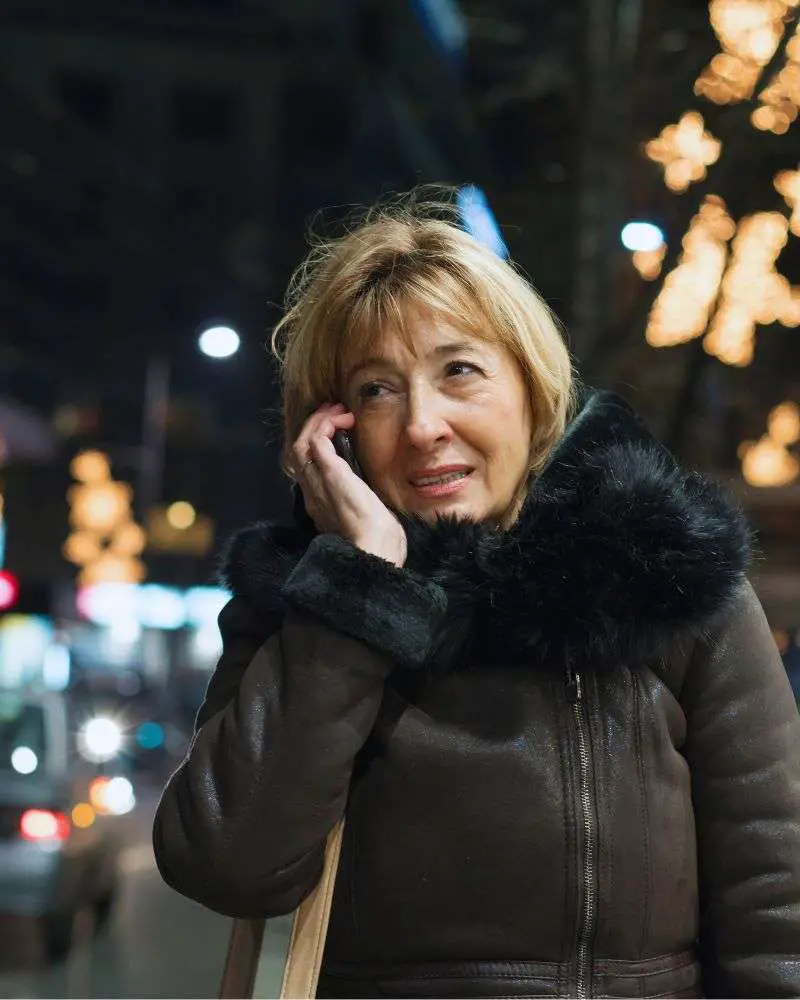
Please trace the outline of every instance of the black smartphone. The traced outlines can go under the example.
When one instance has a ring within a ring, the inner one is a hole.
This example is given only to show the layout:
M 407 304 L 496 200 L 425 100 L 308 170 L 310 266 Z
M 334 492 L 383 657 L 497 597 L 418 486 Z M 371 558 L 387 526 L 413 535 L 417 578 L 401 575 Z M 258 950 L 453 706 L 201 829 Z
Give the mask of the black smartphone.
M 363 479 L 363 474 L 356 457 L 351 438 L 349 433 L 344 430 L 337 430 L 334 435 L 332 441 L 337 454 L 345 460 L 356 475 Z

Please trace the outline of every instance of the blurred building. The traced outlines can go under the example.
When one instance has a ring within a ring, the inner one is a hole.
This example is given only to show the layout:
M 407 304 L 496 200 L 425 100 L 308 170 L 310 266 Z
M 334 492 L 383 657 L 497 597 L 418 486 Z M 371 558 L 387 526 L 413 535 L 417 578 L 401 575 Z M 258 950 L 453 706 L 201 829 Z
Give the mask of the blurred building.
M 454 3 L 400 0 L 269 3 L 256 0 L 138 0 L 116 5 L 93 0 L 11 0 L 0 10 L 0 111 L 5 125 L 0 140 L 0 204 L 5 222 L 0 237 L 0 284 L 4 305 L 3 367 L 10 397 L 38 410 L 57 434 L 55 453 L 36 472 L 27 463 L 7 471 L 8 559 L 23 577 L 39 581 L 72 574 L 52 542 L 66 534 L 65 472 L 72 453 L 86 444 L 107 450 L 117 477 L 137 485 L 145 376 L 148 359 L 165 357 L 171 368 L 163 501 L 186 499 L 215 522 L 217 539 L 237 524 L 286 509 L 286 492 L 277 474 L 273 373 L 263 344 L 291 268 L 303 252 L 304 223 L 319 205 L 348 205 L 424 181 L 474 179 L 483 159 L 463 94 L 459 66 L 464 30 Z M 200 322 L 223 317 L 243 333 L 243 350 L 231 362 L 213 363 L 197 354 L 194 335 Z M 161 553 L 152 560 L 151 577 L 185 585 L 210 575 L 212 560 Z

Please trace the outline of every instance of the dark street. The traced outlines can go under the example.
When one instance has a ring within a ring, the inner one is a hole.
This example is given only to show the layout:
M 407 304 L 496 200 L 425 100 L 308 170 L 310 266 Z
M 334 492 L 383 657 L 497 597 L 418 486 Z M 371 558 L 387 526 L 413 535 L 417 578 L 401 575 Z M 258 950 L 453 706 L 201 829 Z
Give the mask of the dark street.
M 157 795 L 151 791 L 130 816 L 129 843 L 122 855 L 121 894 L 108 925 L 95 935 L 91 916 L 85 912 L 77 918 L 75 947 L 66 962 L 49 967 L 43 966 L 34 923 L 4 919 L 0 939 L 0 994 L 3 998 L 158 997 L 215 998 L 224 959 L 230 921 L 183 898 L 164 885 L 156 869 L 148 837 Z M 278 996 L 289 921 L 277 921 L 267 930 L 263 960 L 259 969 L 257 996 Z

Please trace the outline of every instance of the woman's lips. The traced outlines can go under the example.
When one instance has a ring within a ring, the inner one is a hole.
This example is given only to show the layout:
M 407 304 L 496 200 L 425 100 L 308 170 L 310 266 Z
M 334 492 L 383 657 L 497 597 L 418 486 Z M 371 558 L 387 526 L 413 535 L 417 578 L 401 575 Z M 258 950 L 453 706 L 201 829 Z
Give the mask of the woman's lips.
M 472 472 L 471 471 L 462 475 L 457 478 L 446 482 L 423 485 L 412 483 L 411 484 L 415 492 L 422 497 L 434 499 L 452 495 L 458 492 L 466 486 L 471 478 Z

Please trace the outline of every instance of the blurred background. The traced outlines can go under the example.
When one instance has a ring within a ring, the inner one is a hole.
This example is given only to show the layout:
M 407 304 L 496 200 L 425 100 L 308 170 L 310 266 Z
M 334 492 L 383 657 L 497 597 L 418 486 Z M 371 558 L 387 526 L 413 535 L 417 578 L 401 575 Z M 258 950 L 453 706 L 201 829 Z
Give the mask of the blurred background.
M 304 253 L 306 227 L 321 207 L 318 229 L 351 207 L 429 181 L 458 185 L 463 226 L 520 264 L 562 318 L 585 381 L 626 395 L 681 460 L 719 479 L 737 494 L 757 533 L 756 583 L 796 690 L 800 695 L 800 243 L 800 0 L 326 0 L 125 0 L 5 0 L 0 9 L 0 943 L 0 996 L 214 997 L 229 925 L 161 886 L 148 843 L 158 789 L 180 759 L 220 645 L 215 618 L 227 595 L 215 585 L 215 559 L 227 535 L 247 521 L 288 515 L 289 495 L 280 473 L 276 378 L 266 345 L 291 270 Z M 284 925 L 269 938 L 277 966 Z

